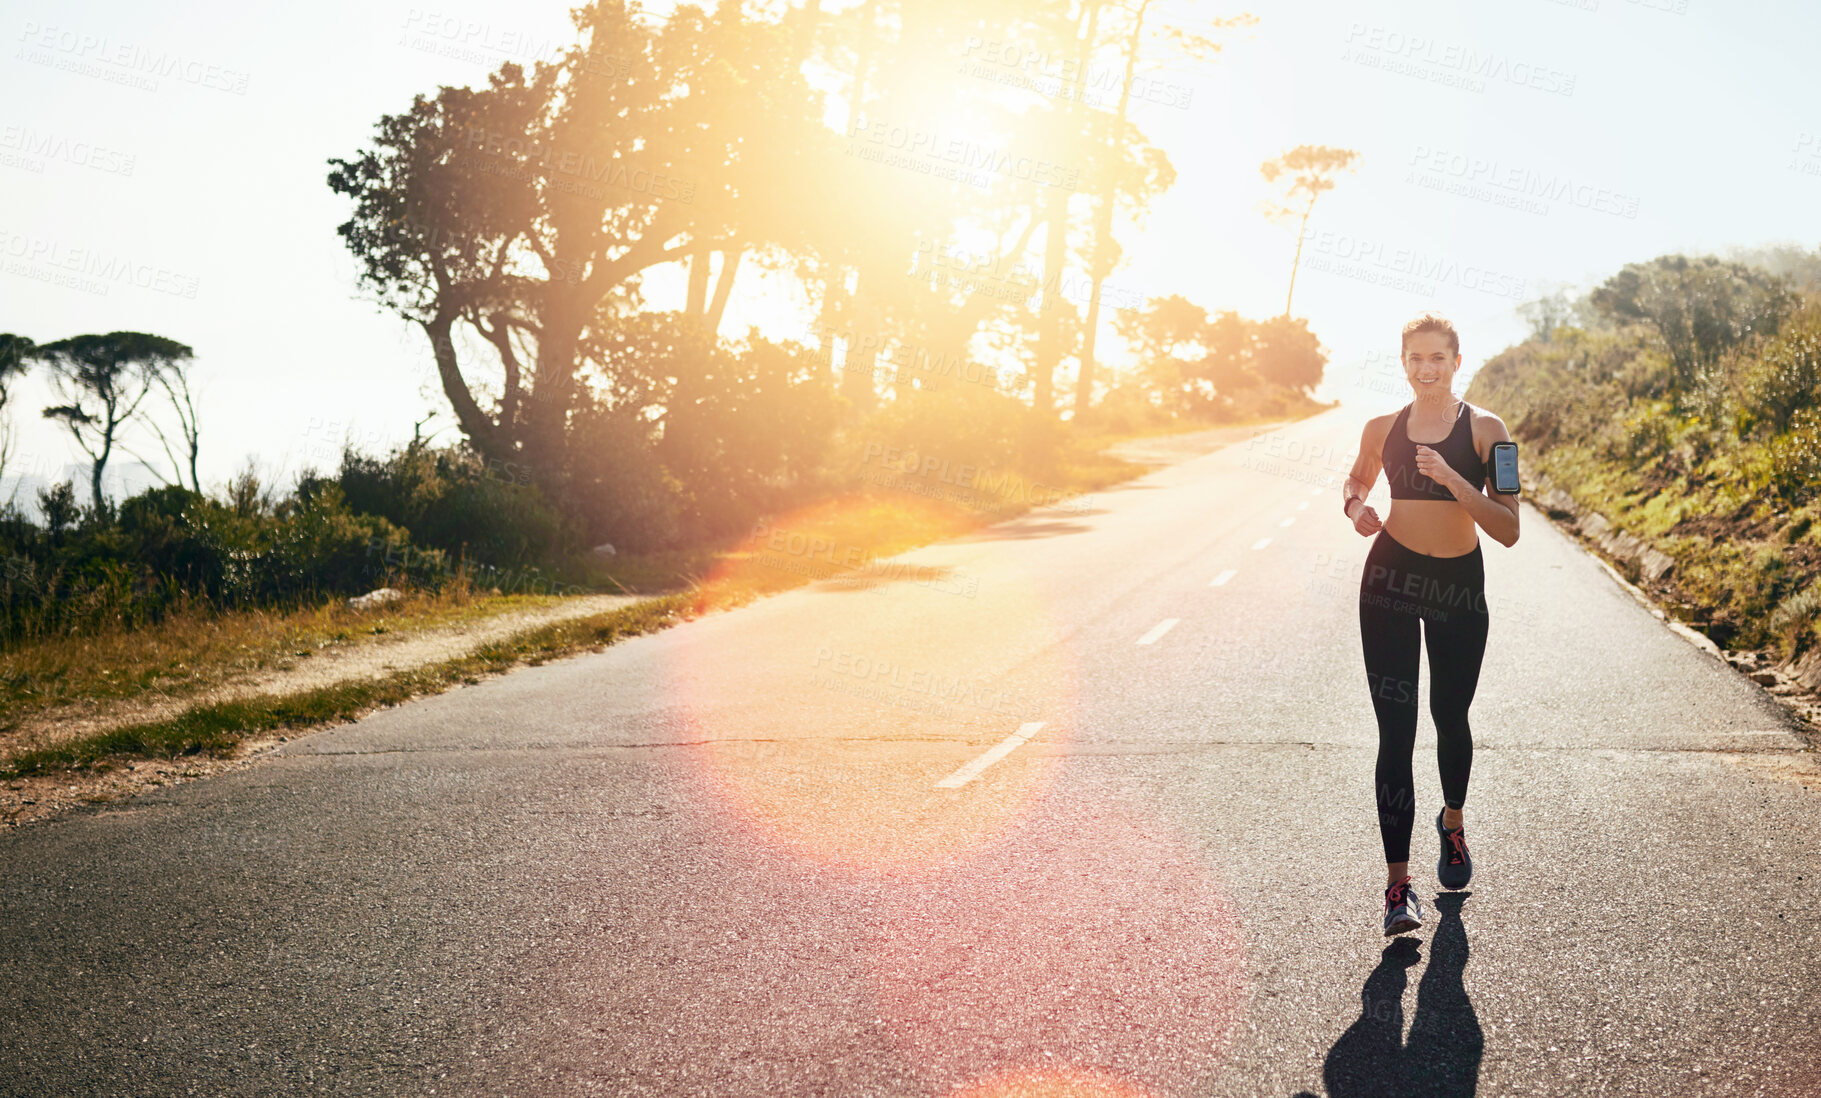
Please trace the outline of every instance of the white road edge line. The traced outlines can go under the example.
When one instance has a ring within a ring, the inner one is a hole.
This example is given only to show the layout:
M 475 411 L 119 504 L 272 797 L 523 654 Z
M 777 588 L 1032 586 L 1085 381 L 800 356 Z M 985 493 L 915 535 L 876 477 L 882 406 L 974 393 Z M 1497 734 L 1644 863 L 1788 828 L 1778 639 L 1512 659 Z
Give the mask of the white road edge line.
M 1211 581 L 1209 586 L 1219 586 L 1223 585 L 1237 574 L 1235 569 L 1224 570 Z
M 1176 618 L 1167 618 L 1154 627 L 1136 642 L 1139 645 L 1150 645 L 1168 633 L 1182 619 Z
M 1017 732 L 936 784 L 936 788 L 943 789 L 959 788 L 966 784 L 1028 740 L 1044 727 L 1045 721 L 1023 723 Z
M 1270 537 L 1266 537 L 1260 539 L 1250 547 L 1254 550 L 1259 550 L 1264 548 L 1270 543 L 1271 539 Z

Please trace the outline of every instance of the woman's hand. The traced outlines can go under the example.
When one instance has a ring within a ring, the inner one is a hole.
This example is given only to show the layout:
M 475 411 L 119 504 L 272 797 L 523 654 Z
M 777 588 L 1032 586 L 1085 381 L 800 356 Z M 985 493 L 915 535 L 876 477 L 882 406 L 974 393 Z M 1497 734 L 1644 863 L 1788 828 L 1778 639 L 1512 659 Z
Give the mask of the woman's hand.
M 1357 509 L 1352 509 L 1354 530 L 1362 536 L 1374 536 L 1382 527 L 1382 522 L 1374 509 L 1364 503 L 1363 497 L 1357 497 L 1361 499 L 1362 506 Z
M 1452 491 L 1460 487 L 1472 488 L 1461 474 L 1452 468 L 1438 452 L 1429 446 L 1418 444 L 1416 451 L 1416 461 L 1419 472 L 1437 484 Z

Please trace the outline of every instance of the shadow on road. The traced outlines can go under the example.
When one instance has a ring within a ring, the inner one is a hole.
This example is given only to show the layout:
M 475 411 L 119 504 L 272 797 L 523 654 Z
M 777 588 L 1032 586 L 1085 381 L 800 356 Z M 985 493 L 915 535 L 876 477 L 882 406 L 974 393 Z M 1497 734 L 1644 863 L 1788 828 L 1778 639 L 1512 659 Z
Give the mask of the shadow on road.
M 1400 936 L 1385 949 L 1381 961 L 1363 985 L 1361 1015 L 1331 1047 L 1322 1074 L 1328 1098 L 1378 1098 L 1382 1096 L 1430 1096 L 1434 1098 L 1459 1098 L 1476 1094 L 1484 1038 L 1473 1007 L 1464 989 L 1463 972 L 1470 952 L 1460 910 L 1469 893 L 1437 895 L 1435 903 L 1441 917 L 1432 942 L 1430 960 L 1418 986 L 1416 1007 L 1407 1044 L 1403 1037 L 1403 994 L 1407 986 L 1406 971 L 1421 959 L 1417 940 Z M 1305 1091 L 1294 1098 L 1314 1098 Z
M 1094 528 L 1084 523 L 1057 519 L 1028 519 L 1011 521 L 955 538 L 956 542 L 969 543 L 1006 540 L 1025 540 L 1086 532 Z M 1103 509 L 1086 509 L 1066 513 L 1082 517 L 1106 512 Z
M 944 583 L 959 587 L 962 582 L 955 569 L 945 566 L 908 565 L 901 562 L 873 562 L 855 570 L 839 573 L 819 582 L 818 590 L 831 591 L 857 591 L 872 590 L 892 584 L 905 582 L 928 586 L 938 586 Z

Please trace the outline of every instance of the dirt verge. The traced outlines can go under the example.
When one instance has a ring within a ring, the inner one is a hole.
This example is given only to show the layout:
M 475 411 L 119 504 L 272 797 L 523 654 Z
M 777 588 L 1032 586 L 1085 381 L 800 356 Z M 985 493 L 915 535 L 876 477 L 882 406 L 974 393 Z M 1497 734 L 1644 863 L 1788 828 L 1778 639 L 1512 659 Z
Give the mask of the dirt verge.
M 632 596 L 600 595 L 573 598 L 557 605 L 524 610 L 398 635 L 345 649 L 327 650 L 305 663 L 246 676 L 195 695 L 101 703 L 36 715 L 0 740 L 0 757 L 120 727 L 170 718 L 204 706 L 247 697 L 293 693 L 352 681 L 380 679 L 401 670 L 437 664 L 470 654 L 485 646 L 546 625 L 602 614 L 640 601 Z M 288 732 L 249 735 L 227 756 L 196 755 L 179 759 L 135 759 L 88 769 L 32 775 L 0 783 L 0 825 L 13 827 L 56 815 L 77 804 L 121 801 L 151 788 L 193 780 L 244 767 L 294 736 Z

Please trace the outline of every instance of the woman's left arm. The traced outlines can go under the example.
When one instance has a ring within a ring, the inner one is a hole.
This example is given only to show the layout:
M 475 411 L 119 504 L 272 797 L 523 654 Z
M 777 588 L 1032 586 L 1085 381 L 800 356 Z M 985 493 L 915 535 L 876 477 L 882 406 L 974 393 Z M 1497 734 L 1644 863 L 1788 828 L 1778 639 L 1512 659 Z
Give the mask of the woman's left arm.
M 1513 546 L 1519 537 L 1518 495 L 1490 493 L 1477 489 L 1447 463 L 1433 448 L 1419 444 L 1417 448 L 1417 465 L 1424 475 L 1448 488 L 1477 524 L 1496 540 L 1507 547 Z M 1486 421 L 1483 426 L 1477 425 L 1476 436 L 1483 432 L 1488 454 L 1493 443 L 1511 440 L 1503 420 L 1489 413 L 1476 413 L 1476 419 Z

